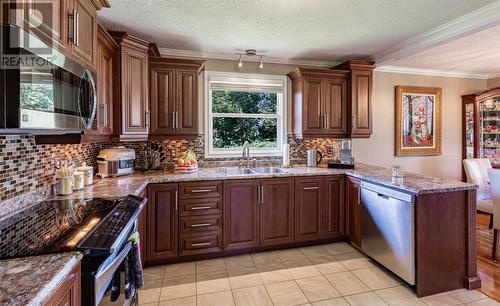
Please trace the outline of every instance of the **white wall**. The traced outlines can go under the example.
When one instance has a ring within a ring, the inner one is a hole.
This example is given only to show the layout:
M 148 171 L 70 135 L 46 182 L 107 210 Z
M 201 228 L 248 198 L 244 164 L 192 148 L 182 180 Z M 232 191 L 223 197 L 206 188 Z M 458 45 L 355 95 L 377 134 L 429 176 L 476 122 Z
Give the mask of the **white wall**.
M 353 139 L 353 150 L 356 161 L 383 166 L 390 166 L 394 164 L 402 165 L 404 170 L 425 175 L 443 177 L 453 179 L 461 179 L 462 135 L 461 95 L 477 92 L 485 89 L 487 85 L 487 80 L 456 78 L 389 73 L 374 71 L 372 104 L 373 108 L 373 134 L 370 139 Z M 395 88 L 398 85 L 442 87 L 442 152 L 441 156 L 417 157 L 394 157 L 395 102 Z

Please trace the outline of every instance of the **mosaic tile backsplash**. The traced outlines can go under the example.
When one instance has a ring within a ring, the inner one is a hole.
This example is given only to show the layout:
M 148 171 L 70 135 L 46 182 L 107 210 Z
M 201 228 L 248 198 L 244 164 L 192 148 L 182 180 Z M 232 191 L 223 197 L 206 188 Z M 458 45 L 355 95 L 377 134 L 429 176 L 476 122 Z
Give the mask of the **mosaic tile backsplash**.
M 148 156 L 148 151 L 151 146 L 151 142 L 101 143 L 54 145 L 36 145 L 33 136 L 27 135 L 0 135 L 0 201 L 5 201 L 26 192 L 41 188 L 47 188 L 55 184 L 54 169 L 54 160 L 70 160 L 78 164 L 85 162 L 89 165 L 96 167 L 96 157 L 101 149 L 120 145 L 132 148 L 136 151 L 136 168 L 144 169 Z M 204 159 L 204 136 L 200 135 L 194 139 L 154 141 L 164 150 L 165 159 L 161 168 L 172 168 L 174 164 L 174 158 L 180 153 L 190 148 L 196 153 L 200 165 L 207 167 L 230 166 L 237 166 L 242 161 L 238 158 L 218 159 Z M 322 152 L 325 160 L 332 160 L 337 156 L 340 145 L 340 139 L 296 139 L 290 136 L 288 138 L 291 150 L 290 155 L 292 164 L 304 164 L 306 160 L 306 149 L 315 148 Z M 255 159 L 259 165 L 277 165 L 282 163 L 281 157 L 260 157 Z

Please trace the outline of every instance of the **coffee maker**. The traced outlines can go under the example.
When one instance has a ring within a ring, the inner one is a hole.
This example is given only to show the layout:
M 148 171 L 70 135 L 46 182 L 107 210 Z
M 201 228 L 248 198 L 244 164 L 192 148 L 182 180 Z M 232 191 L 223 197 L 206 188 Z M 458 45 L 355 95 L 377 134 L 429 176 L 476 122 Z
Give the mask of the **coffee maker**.
M 341 146 L 339 154 L 339 160 L 335 161 L 331 163 L 328 163 L 328 168 L 339 169 L 354 169 L 354 159 L 352 153 L 352 140 L 347 138 L 343 138 L 341 142 Z

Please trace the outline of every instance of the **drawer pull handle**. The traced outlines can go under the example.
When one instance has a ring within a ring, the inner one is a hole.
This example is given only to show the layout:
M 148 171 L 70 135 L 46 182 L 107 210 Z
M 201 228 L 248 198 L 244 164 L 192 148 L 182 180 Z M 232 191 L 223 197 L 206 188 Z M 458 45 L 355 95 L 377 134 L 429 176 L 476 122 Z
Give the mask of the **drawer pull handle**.
M 302 189 L 307 190 L 316 190 L 320 188 L 317 186 L 313 187 L 305 187 Z
M 192 207 L 191 210 L 202 210 L 211 209 L 211 207 L 209 206 L 201 206 L 199 207 Z
M 205 246 L 211 245 L 211 243 L 209 242 L 206 242 L 202 243 L 192 243 L 191 245 L 192 247 Z
M 207 189 L 194 189 L 190 191 L 193 193 L 203 193 L 210 192 L 213 190 Z
M 203 223 L 201 224 L 192 224 L 191 227 L 193 228 L 200 227 L 204 227 L 212 225 L 209 223 Z

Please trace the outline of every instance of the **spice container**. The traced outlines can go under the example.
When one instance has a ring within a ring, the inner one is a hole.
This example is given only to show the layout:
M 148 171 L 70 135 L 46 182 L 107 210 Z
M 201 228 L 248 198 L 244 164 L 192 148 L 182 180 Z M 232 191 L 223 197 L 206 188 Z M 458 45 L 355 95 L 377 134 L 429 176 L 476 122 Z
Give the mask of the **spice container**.
M 60 195 L 68 195 L 73 193 L 73 178 L 71 177 L 58 177 L 57 186 L 57 193 Z
M 77 171 L 83 172 L 84 176 L 84 184 L 85 186 L 92 185 L 93 183 L 93 174 L 94 168 L 90 166 L 88 166 L 84 161 L 81 166 L 76 168 Z
M 82 190 L 84 187 L 84 173 L 80 171 L 75 171 L 73 175 L 74 179 L 73 186 L 73 190 Z

